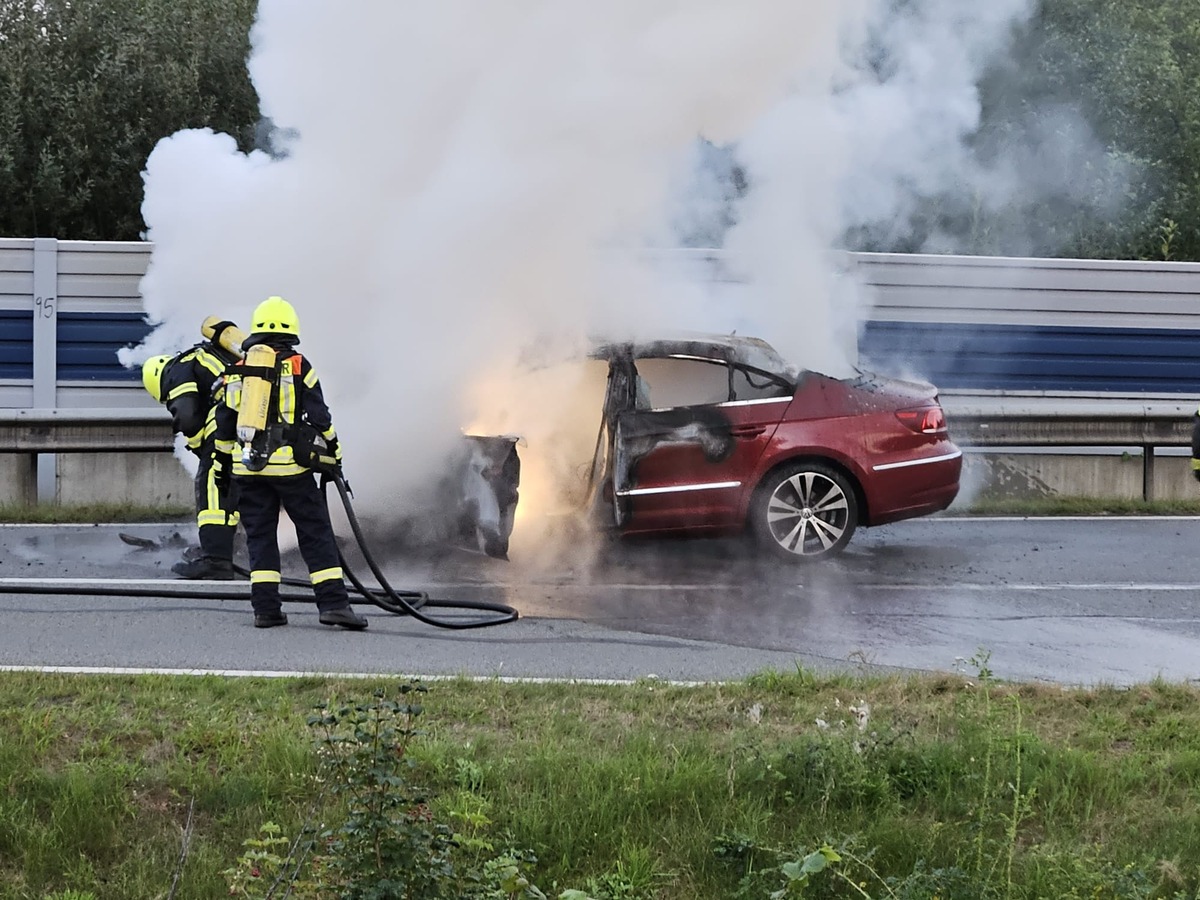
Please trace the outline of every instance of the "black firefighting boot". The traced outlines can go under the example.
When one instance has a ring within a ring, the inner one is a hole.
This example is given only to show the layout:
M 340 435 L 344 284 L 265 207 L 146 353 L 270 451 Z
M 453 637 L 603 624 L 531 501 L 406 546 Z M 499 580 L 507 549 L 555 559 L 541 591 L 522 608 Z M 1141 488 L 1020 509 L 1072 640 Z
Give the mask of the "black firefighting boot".
M 202 580 L 232 580 L 235 576 L 231 560 L 206 556 L 202 556 L 195 559 L 181 561 L 173 565 L 171 569 L 175 574 L 185 579 Z
M 319 620 L 322 625 L 339 626 L 349 630 L 365 630 L 368 626 L 367 618 L 357 615 L 348 603 L 346 606 L 320 611 Z
M 254 627 L 259 628 L 269 628 L 286 625 L 288 620 L 281 607 L 281 600 L 277 583 L 266 581 L 260 581 L 251 583 L 251 602 L 254 614 Z
M 289 622 L 285 613 L 280 610 L 275 611 L 257 612 L 254 615 L 254 627 L 259 628 L 268 628 L 285 625 Z
M 368 625 L 366 618 L 358 615 L 352 609 L 348 593 L 341 578 L 337 578 L 318 582 L 314 587 L 319 614 L 320 624 L 342 627 L 349 630 L 357 631 L 366 629 Z

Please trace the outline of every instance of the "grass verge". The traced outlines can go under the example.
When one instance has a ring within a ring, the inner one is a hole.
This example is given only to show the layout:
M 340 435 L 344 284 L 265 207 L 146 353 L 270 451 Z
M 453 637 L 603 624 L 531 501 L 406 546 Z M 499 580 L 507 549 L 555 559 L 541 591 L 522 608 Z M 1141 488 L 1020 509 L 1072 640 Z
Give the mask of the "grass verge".
M 962 509 L 952 509 L 941 514 L 953 516 L 992 515 L 1021 516 L 1090 516 L 1171 515 L 1200 516 L 1200 500 L 1166 500 L 1146 501 L 1138 499 L 1104 498 L 1076 496 L 1054 496 L 1041 498 L 1023 499 L 996 497 L 981 497 Z
M 601 900 L 751 897 L 984 898 L 1196 898 L 1200 889 L 1200 690 L 1159 681 L 1129 689 L 994 684 L 982 659 L 973 676 L 854 677 L 770 672 L 733 684 L 683 688 L 649 681 L 625 687 L 452 681 L 429 685 L 420 726 L 403 756 L 408 776 L 429 786 L 406 822 L 446 822 L 457 835 L 457 853 L 483 863 L 509 848 L 526 861 L 525 875 L 551 897 L 571 887 Z M 0 688 L 0 896 L 8 898 L 209 898 L 231 894 L 228 871 L 240 855 L 258 873 L 266 824 L 280 848 L 312 828 L 329 831 L 343 814 L 308 718 L 315 708 L 396 695 L 398 680 L 251 680 L 2 673 Z M 510 881 L 488 893 L 445 896 L 538 897 Z M 244 877 L 241 896 L 269 896 L 265 886 Z M 350 896 L 318 889 L 308 884 L 291 896 Z
M 0 523 L 65 524 L 75 524 L 143 522 L 186 522 L 195 519 L 194 507 L 181 505 L 161 505 L 149 506 L 121 503 L 96 503 L 71 505 L 50 505 L 0 504 Z

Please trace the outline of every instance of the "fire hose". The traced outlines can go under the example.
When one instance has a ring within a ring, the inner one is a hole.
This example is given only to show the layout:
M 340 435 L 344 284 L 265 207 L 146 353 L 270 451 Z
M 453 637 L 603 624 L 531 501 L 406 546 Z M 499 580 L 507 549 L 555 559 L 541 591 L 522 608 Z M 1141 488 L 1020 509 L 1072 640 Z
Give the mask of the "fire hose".
M 388 582 L 371 553 L 352 505 L 350 490 L 339 470 L 322 476 L 322 496 L 328 508 L 327 486 L 330 482 L 336 487 L 357 545 L 379 586 L 370 588 L 352 571 L 339 547 L 339 559 L 346 579 L 362 599 L 353 602 L 370 604 L 395 615 L 407 615 L 424 624 L 444 629 L 461 630 L 493 626 L 515 621 L 520 617 L 516 608 L 503 604 L 469 600 L 433 599 L 424 592 L 394 589 Z M 237 599 L 228 592 L 196 589 L 80 587 L 73 585 L 69 588 L 46 585 L 22 585 L 0 584 L 0 594 L 65 595 L 183 599 Z M 438 618 L 425 614 L 426 609 L 452 609 L 494 613 L 494 616 L 466 619 Z M 313 602 L 312 592 L 281 592 L 281 601 Z M 295 578 L 283 578 L 284 586 L 309 587 L 308 583 Z M 235 566 L 235 571 L 248 576 L 248 571 Z

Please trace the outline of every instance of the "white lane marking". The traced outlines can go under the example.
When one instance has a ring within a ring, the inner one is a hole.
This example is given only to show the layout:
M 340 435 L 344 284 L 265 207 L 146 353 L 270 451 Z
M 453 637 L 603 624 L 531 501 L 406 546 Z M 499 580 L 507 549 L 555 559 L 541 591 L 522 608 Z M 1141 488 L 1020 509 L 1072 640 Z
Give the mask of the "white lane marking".
M 1003 522 L 1036 522 L 1043 521 L 1055 523 L 1067 521 L 1118 524 L 1131 522 L 1146 522 L 1155 521 L 1174 522 L 1187 521 L 1200 522 L 1200 515 L 1114 515 L 1099 515 L 1087 516 L 1081 515 L 1073 516 L 1039 515 L 1023 516 L 995 516 L 951 515 L 938 518 L 931 518 L 907 520 L 893 524 L 906 527 L 911 524 L 923 524 L 928 525 Z
M 363 672 L 255 670 L 189 669 L 180 668 L 138 667 L 0 665 L 0 672 L 30 672 L 50 674 L 127 675 L 215 676 L 237 678 L 263 678 L 384 679 L 409 678 L 422 681 L 468 681 L 481 683 L 530 684 L 571 684 L 617 686 L 633 686 L 644 684 L 695 687 L 712 686 L 727 683 L 719 680 L 709 681 L 683 681 L 662 679 L 652 674 L 638 679 L 612 679 L 453 675 L 427 675 L 392 672 Z M 732 679 L 736 683 L 742 679 Z
M 79 585 L 106 586 L 110 585 L 129 586 L 169 586 L 209 590 L 213 588 L 246 589 L 250 586 L 248 581 L 219 581 L 176 579 L 132 578 L 59 577 L 2 577 L 0 581 L 0 585 Z
M 516 581 L 509 583 L 492 581 L 470 582 L 417 582 L 405 581 L 404 589 L 409 590 L 413 584 L 429 590 L 482 588 L 495 589 L 549 588 L 619 589 L 634 591 L 722 591 L 741 586 L 740 584 L 698 584 L 656 583 L 652 584 L 544 581 Z M 85 586 L 167 586 L 181 588 L 192 588 L 197 591 L 218 588 L 247 590 L 251 584 L 247 581 L 212 581 L 179 579 L 55 577 L 0 577 L 0 586 L 39 586 L 44 585 Z
M 1017 591 L 1148 591 L 1153 592 L 1200 591 L 1200 583 L 1073 583 L 1048 582 L 1044 583 L 1008 583 L 986 584 L 958 583 L 929 584 L 915 583 L 880 584 L 859 584 L 858 588 L 872 590 L 958 590 L 982 592 Z
M 857 584 L 856 589 L 878 592 L 957 592 L 978 594 L 1012 592 L 1069 592 L 1073 590 L 1107 590 L 1119 593 L 1171 593 L 1200 592 L 1200 581 L 1175 584 L 1151 582 L 1073 583 L 1049 581 L 1044 582 L 982 583 L 873 583 Z M 695 592 L 735 592 L 746 589 L 745 583 L 669 584 L 631 584 L 627 583 L 534 581 L 505 583 L 496 581 L 451 581 L 447 582 L 406 582 L 402 589 L 433 593 L 443 590 L 567 590 L 587 590 L 592 593 L 610 590 L 628 590 L 632 592 L 679 592 L 686 589 Z M 179 581 L 168 578 L 0 578 L 0 587 L 37 587 L 60 586 L 65 589 L 75 587 L 84 595 L 87 587 L 153 587 L 220 588 L 233 599 L 244 599 L 250 582 Z M 804 590 L 805 584 L 797 581 L 792 587 Z M 164 592 L 163 598 L 169 600 L 174 596 Z M 284 600 L 293 601 L 296 596 L 284 596 Z M 195 600 L 186 596 L 179 596 L 179 600 Z
M 424 582 L 424 587 L 431 590 L 446 588 L 455 589 L 483 588 L 506 589 L 540 588 L 599 589 L 616 589 L 634 591 L 723 591 L 745 587 L 741 582 L 724 584 L 714 583 L 697 584 L 663 583 L 652 584 L 558 581 L 515 581 L 511 582 Z
M 1067 583 L 1059 582 L 1029 583 L 866 583 L 855 585 L 856 589 L 871 591 L 955 591 L 989 593 L 993 592 L 1080 591 L 1145 592 L 1200 592 L 1200 583 Z M 420 590 L 427 593 L 443 590 L 491 589 L 517 591 L 535 589 L 557 590 L 674 592 L 695 591 L 722 592 L 744 590 L 749 586 L 741 582 L 732 583 L 680 584 L 668 583 L 646 584 L 590 582 L 485 582 L 405 582 L 402 590 Z M 185 589 L 176 596 L 185 600 L 188 587 L 197 599 L 218 599 L 199 592 L 217 588 L 225 588 L 231 598 L 241 599 L 250 582 L 215 582 L 166 579 L 0 577 L 0 586 L 19 588 L 23 586 L 61 586 L 65 588 L 163 586 Z M 794 583 L 792 587 L 806 589 L 805 583 Z

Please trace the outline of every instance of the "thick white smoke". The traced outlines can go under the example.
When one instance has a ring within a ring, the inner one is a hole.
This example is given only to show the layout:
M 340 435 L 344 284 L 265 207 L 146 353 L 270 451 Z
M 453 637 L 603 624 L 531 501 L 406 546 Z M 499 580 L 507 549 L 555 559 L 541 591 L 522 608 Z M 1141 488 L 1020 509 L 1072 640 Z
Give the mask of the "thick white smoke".
M 1008 49 L 1015 25 L 1028 19 L 1036 5 L 1035 0 L 997 0 L 975 4 L 964 0 L 922 0 L 881 5 L 870 26 L 867 52 L 875 61 L 871 72 L 844 86 L 832 100 L 835 119 L 844 124 L 843 147 L 847 176 L 840 181 L 840 206 L 845 225 L 871 224 L 894 240 L 906 235 L 915 202 L 947 191 L 994 210 L 1034 197 L 1046 197 L 1063 187 L 1040 182 L 1039 174 L 1046 166 L 1027 145 L 1007 145 L 1000 157 L 985 164 L 969 142 L 980 123 L 981 101 L 977 85 L 986 67 L 999 63 Z M 1056 136 L 1047 135 L 1037 150 L 1093 155 L 1100 146 L 1088 130 L 1065 128 L 1079 124 L 1064 109 L 1052 117 L 1063 125 Z M 965 235 L 945 235 L 929 252 L 952 251 L 965 245 Z
M 898 19 L 889 0 L 514 0 L 501 4 L 448 0 L 425 4 L 384 1 L 261 0 L 249 66 L 266 115 L 287 134 L 280 154 L 240 154 L 229 136 L 189 130 L 162 140 L 147 162 L 144 212 L 155 253 L 142 287 L 147 312 L 160 326 L 126 362 L 194 342 L 200 320 L 212 313 L 245 324 L 256 302 L 279 293 L 298 307 L 305 351 L 321 375 L 363 510 L 382 512 L 422 485 L 462 426 L 478 415 L 469 387 L 545 335 L 564 343 L 586 333 L 644 335 L 687 328 L 755 331 L 802 365 L 838 374 L 855 318 L 854 304 L 832 267 L 830 249 L 856 215 L 884 216 L 900 202 L 896 182 L 958 176 L 965 158 L 961 143 L 980 115 L 974 85 L 989 54 L 1002 47 L 1009 23 L 1027 12 L 1028 0 L 912 0 Z M 638 251 L 673 242 L 698 138 L 735 147 L 750 183 L 727 237 L 728 266 L 748 283 L 732 295 L 684 284 Z M 883 80 L 857 67 L 869 41 L 885 42 L 898 71 Z

